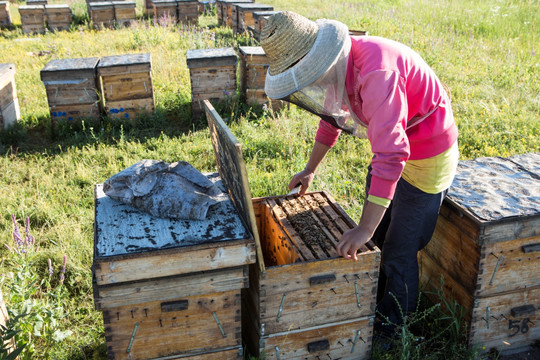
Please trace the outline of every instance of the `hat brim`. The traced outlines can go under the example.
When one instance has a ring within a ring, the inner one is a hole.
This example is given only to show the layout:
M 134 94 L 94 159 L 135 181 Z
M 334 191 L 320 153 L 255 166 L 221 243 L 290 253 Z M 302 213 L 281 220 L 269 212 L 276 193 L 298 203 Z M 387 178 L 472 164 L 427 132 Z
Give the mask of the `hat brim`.
M 348 27 L 339 21 L 323 19 L 315 20 L 319 26 L 317 37 L 310 51 L 296 64 L 282 73 L 271 75 L 268 70 L 265 81 L 265 91 L 268 97 L 275 99 L 281 99 L 313 83 L 325 73 L 336 60 L 346 43 L 349 36 Z

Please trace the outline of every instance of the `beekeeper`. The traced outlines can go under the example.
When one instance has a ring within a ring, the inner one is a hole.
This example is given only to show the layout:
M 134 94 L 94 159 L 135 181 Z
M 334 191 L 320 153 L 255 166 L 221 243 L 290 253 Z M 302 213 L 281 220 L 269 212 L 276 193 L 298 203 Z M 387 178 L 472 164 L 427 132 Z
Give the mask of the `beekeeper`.
M 319 165 L 336 142 L 342 131 L 369 139 L 373 156 L 366 178 L 366 198 L 359 225 L 344 233 L 337 246 L 338 255 L 355 260 L 358 249 L 372 238 L 382 252 L 377 308 L 384 321 L 376 323 L 376 329 L 391 335 L 396 326 L 402 323 L 402 315 L 414 311 L 418 294 L 418 273 L 417 252 L 427 245 L 433 233 L 441 204 L 454 177 L 459 155 L 457 143 L 458 131 L 454 121 L 449 97 L 438 77 L 422 58 L 407 46 L 385 38 L 373 36 L 350 36 L 347 26 L 338 21 L 323 19 L 312 21 L 293 12 L 283 11 L 270 17 L 261 33 L 261 45 L 268 58 L 269 66 L 265 83 L 265 92 L 271 99 L 281 99 L 295 104 L 321 117 L 310 158 L 303 170 L 292 177 L 289 188 L 301 183 L 299 195 L 303 195 L 310 186 Z

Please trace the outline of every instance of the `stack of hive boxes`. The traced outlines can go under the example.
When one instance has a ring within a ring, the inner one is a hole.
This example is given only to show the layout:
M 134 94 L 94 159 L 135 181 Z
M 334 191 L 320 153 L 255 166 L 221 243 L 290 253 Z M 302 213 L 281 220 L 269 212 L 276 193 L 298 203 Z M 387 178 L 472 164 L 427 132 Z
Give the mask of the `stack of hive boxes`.
M 268 17 L 276 13 L 278 11 L 254 11 L 252 15 L 253 17 L 253 26 L 251 27 L 251 31 L 252 35 L 256 40 L 260 41 L 260 35 Z
M 67 4 L 54 4 L 50 5 L 45 5 L 45 12 L 47 25 L 50 29 L 54 31 L 59 30 L 69 30 L 72 20 L 72 12 L 70 8 Z
M 21 20 L 22 30 L 24 34 L 43 33 L 45 29 L 45 9 L 44 5 L 21 5 L 19 8 L 19 12 Z
M 109 359 L 132 359 L 239 360 L 243 358 L 241 331 L 241 289 L 248 285 L 248 264 L 255 262 L 255 247 L 253 239 L 243 224 L 231 201 L 227 199 L 211 207 L 204 220 L 190 220 L 157 218 L 108 197 L 103 191 L 102 185 L 97 185 L 95 193 L 95 236 L 93 270 L 95 306 L 102 311 Z M 206 176 L 217 185 L 221 182 L 216 174 Z
M 268 359 L 285 359 L 289 360 L 312 359 L 347 359 L 354 360 L 369 359 L 371 351 L 375 305 L 381 251 L 370 241 L 359 252 L 359 261 L 346 260 L 337 255 L 335 246 L 343 233 L 356 225 L 326 191 L 310 193 L 303 197 L 281 196 L 251 199 L 246 171 L 240 145 L 207 99 L 204 103 L 219 172 L 231 195 L 238 210 L 258 244 L 257 264 L 250 265 L 249 276 L 249 288 L 242 292 L 242 325 L 244 340 L 252 356 Z
M 233 8 L 233 4 L 238 3 L 251 3 L 254 1 L 252 0 L 220 0 L 218 4 L 219 7 L 221 4 L 221 14 L 222 18 L 221 22 L 223 26 L 227 26 L 232 28 L 233 25 L 232 20 L 233 19 L 232 14 Z
M 240 79 L 241 83 L 240 88 L 240 92 L 245 98 L 246 103 L 252 105 L 261 105 L 271 103 L 273 108 L 276 110 L 281 104 L 279 100 L 272 101 L 267 97 L 264 88 L 265 80 L 268 67 L 268 61 L 263 49 L 259 46 L 239 46 L 240 60 Z
M 15 124 L 20 118 L 20 112 L 14 76 L 15 74 L 15 66 L 12 64 L 0 64 L 0 130 L 5 129 Z
M 194 118 L 198 118 L 204 111 L 203 100 L 208 99 L 222 102 L 236 98 L 236 77 L 237 55 L 233 48 L 220 48 L 216 49 L 187 50 L 187 65 L 190 71 L 191 88 L 192 96 L 192 109 Z
M 96 120 L 100 119 L 100 113 L 96 72 L 96 67 L 99 61 L 97 57 L 89 58 L 65 59 L 58 59 L 49 61 L 40 72 L 41 79 L 45 86 L 51 117 L 52 127 L 54 129 L 58 120 L 63 120 L 72 121 L 84 118 Z
M 10 3 L 7 1 L 0 1 L 0 27 L 7 27 L 12 25 L 12 21 L 10 11 Z
M 460 162 L 454 182 L 442 206 L 434 234 L 429 244 L 419 255 L 422 281 L 443 291 L 449 301 L 456 300 L 464 309 L 469 323 L 469 344 L 481 348 L 513 352 L 540 340 L 540 278 L 538 268 L 540 261 L 540 184 L 540 154 L 532 153 L 505 158 L 482 158 Z
M 149 113 L 154 111 L 154 105 L 153 90 L 151 72 L 151 57 L 149 53 L 143 54 L 133 54 L 109 56 L 101 58 L 97 67 L 97 71 L 100 83 L 103 102 L 103 108 L 108 116 L 126 119 L 134 119 L 137 115 L 145 112 Z
M 99 29 L 108 28 L 113 28 L 114 24 L 114 6 L 112 2 L 108 1 L 104 2 L 103 1 L 99 2 L 92 2 L 88 3 L 89 12 L 91 20 L 95 28 Z
M 125 26 L 129 25 L 136 20 L 136 1 L 113 1 L 114 14 L 115 22 L 121 26 Z
M 173 24 L 177 23 L 178 19 L 178 8 L 176 0 L 153 0 L 154 18 L 161 22 L 165 23 L 169 22 Z
M 198 24 L 199 8 L 199 0 L 177 0 L 178 20 L 179 22 L 183 23 L 196 25 Z
M 238 33 L 242 33 L 248 31 L 248 27 L 253 27 L 254 23 L 253 12 L 258 11 L 273 11 L 273 6 L 257 3 L 234 3 L 232 10 L 232 27 L 234 31 Z

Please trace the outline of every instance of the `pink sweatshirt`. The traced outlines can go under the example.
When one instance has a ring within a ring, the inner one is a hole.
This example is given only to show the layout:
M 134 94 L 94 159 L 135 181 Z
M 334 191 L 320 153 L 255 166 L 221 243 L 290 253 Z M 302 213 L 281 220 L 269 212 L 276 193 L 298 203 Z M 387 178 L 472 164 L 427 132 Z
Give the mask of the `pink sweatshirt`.
M 407 46 L 385 38 L 370 36 L 351 36 L 352 44 L 347 70 L 346 85 L 352 110 L 364 125 L 368 127 L 368 136 L 374 156 L 372 162 L 372 179 L 369 195 L 389 199 L 393 198 L 397 182 L 408 159 L 416 160 L 429 158 L 448 150 L 457 139 L 458 131 L 454 121 L 449 98 L 437 76 L 422 58 Z M 315 140 L 330 147 L 334 146 L 341 131 L 321 119 Z M 422 119 L 426 114 L 430 114 L 425 119 L 409 128 L 413 124 Z

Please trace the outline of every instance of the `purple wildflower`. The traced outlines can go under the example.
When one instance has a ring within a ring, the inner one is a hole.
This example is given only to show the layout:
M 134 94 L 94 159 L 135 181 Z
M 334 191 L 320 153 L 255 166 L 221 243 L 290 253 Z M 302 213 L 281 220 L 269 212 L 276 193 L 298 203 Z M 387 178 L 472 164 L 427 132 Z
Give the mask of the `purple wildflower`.
M 17 247 L 17 248 L 21 248 L 23 244 L 23 243 L 19 229 L 19 227 L 17 223 L 16 218 L 14 214 L 12 214 L 12 220 L 14 225 L 14 229 L 13 233 L 14 241 Z
M 34 237 L 33 238 L 30 234 L 30 222 L 29 217 L 26 218 L 25 237 L 24 242 L 26 246 L 29 246 L 34 245 L 35 242 Z

